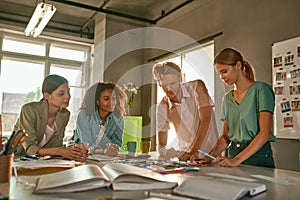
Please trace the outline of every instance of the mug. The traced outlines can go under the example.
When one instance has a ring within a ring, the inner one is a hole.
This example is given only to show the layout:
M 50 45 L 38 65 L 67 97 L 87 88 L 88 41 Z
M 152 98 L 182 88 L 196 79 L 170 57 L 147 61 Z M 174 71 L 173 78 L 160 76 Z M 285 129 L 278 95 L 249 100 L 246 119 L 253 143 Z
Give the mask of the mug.
M 144 153 L 148 154 L 150 150 L 151 144 L 151 142 L 149 141 L 142 141 L 141 144 L 141 149 L 142 153 Z
M 137 142 L 135 141 L 128 141 L 127 144 L 127 149 L 129 154 L 135 154 L 136 152 Z

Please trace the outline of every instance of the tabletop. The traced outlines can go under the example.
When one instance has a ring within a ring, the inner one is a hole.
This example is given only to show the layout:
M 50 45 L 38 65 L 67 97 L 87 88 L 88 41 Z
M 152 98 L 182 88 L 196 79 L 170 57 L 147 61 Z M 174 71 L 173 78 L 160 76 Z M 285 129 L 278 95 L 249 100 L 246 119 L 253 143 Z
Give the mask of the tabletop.
M 189 177 L 194 176 L 206 176 L 211 175 L 223 177 L 234 177 L 238 179 L 254 179 L 261 183 L 265 184 L 267 188 L 267 191 L 253 197 L 244 197 L 244 199 L 251 199 L 255 200 L 266 199 L 280 200 L 285 199 L 299 199 L 300 195 L 300 172 L 260 167 L 245 165 L 241 165 L 238 167 L 229 167 L 207 166 L 200 167 L 199 172 L 191 172 L 176 174 L 169 174 L 165 175 L 169 181 L 176 181 L 180 184 Z M 106 200 L 111 199 L 144 199 L 148 200 L 157 199 L 173 199 L 171 198 L 165 198 L 149 197 L 148 194 L 143 191 L 114 191 L 109 188 L 101 188 L 82 192 L 68 193 L 44 194 L 32 194 L 32 189 L 28 185 L 17 182 L 15 177 L 12 177 L 10 191 L 10 199 L 35 200 L 72 199 Z M 173 190 L 166 190 L 162 191 L 158 190 L 159 193 L 171 193 Z M 98 163 L 94 161 L 93 163 Z

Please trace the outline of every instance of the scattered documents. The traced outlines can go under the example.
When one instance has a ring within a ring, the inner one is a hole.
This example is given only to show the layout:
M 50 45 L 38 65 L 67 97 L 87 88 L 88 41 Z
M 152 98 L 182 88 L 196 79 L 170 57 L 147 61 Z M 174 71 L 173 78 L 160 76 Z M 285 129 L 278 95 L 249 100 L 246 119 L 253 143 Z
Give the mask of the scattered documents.
M 88 158 L 89 160 L 93 160 L 101 162 L 110 161 L 118 160 L 122 158 L 120 157 L 113 157 L 100 154 L 92 154 L 94 155 L 89 155 Z

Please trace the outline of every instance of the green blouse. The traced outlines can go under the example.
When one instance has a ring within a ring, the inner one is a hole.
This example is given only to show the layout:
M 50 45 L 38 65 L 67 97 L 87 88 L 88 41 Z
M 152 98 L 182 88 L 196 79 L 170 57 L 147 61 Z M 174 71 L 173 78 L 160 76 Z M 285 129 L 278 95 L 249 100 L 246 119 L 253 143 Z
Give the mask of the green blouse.
M 255 82 L 248 90 L 244 98 L 240 104 L 235 101 L 232 94 L 232 90 L 226 93 L 223 100 L 221 119 L 224 122 L 225 118 L 229 128 L 228 136 L 230 141 L 242 142 L 243 141 L 252 141 L 259 131 L 259 112 L 264 111 L 268 111 L 274 114 L 275 97 L 271 86 L 263 82 Z M 274 141 L 275 137 L 272 131 L 270 133 L 270 141 Z

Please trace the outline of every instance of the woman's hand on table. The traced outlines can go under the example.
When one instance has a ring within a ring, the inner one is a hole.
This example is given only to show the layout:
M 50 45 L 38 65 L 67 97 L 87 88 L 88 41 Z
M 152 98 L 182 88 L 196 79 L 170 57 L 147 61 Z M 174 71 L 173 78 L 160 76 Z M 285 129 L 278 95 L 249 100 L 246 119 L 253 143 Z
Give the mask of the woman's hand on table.
M 240 165 L 241 163 L 238 158 L 234 157 L 234 158 L 225 157 L 223 156 L 219 156 L 221 157 L 217 157 L 217 165 L 223 167 L 235 167 Z
M 80 162 L 85 162 L 87 158 L 87 151 L 86 149 L 79 146 L 75 145 L 71 147 L 66 147 L 62 148 L 60 155 L 65 158 L 72 160 L 74 160 Z

